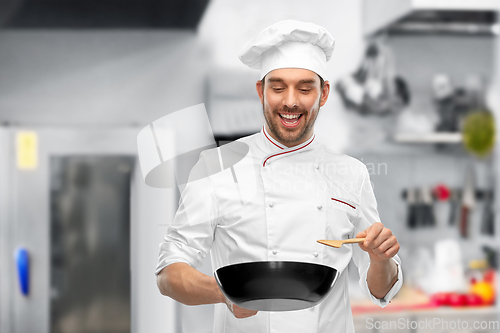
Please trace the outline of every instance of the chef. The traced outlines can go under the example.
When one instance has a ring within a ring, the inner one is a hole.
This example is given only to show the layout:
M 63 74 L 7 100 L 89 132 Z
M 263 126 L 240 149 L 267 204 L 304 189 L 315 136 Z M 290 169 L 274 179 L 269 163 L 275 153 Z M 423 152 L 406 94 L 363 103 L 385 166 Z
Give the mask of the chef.
M 352 258 L 359 272 L 361 290 L 374 303 L 382 307 L 386 306 L 401 287 L 403 280 L 398 253 L 399 244 L 395 236 L 380 221 L 375 198 L 366 166 L 354 158 L 335 152 L 314 136 L 314 123 L 330 92 L 330 85 L 327 79 L 327 63 L 333 52 L 334 40 L 326 29 L 312 23 L 287 20 L 276 23 L 261 32 L 244 46 L 240 54 L 241 61 L 252 68 L 260 70 L 260 79 L 256 84 L 257 93 L 263 106 L 265 124 L 259 133 L 234 141 L 248 148 L 245 157 L 231 168 L 212 170 L 218 166 L 219 148 L 203 151 L 192 173 L 204 173 L 207 177 L 196 177 L 183 190 L 179 208 L 160 246 L 160 254 L 156 271 L 158 287 L 161 293 L 187 305 L 215 304 L 214 332 L 298 332 L 354 332 L 349 296 L 347 266 Z M 196 269 L 210 252 L 213 269 L 236 263 L 259 261 L 298 261 L 328 265 L 338 270 L 339 275 L 331 293 L 317 306 L 299 311 L 279 312 L 252 311 L 238 307 L 224 297 L 213 276 L 204 275 Z M 317 243 L 318 239 L 344 239 L 365 236 L 365 243 L 346 245 L 336 249 Z

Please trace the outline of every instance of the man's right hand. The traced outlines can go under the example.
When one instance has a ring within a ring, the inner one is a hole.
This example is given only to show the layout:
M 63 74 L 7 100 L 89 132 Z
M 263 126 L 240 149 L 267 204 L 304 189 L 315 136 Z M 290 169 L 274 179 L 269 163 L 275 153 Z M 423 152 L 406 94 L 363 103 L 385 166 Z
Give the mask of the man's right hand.
M 225 303 L 236 318 L 246 318 L 255 315 L 257 311 L 241 308 L 229 301 L 222 292 L 213 276 L 208 276 L 200 272 L 186 263 L 181 262 L 174 263 L 164 268 L 157 276 L 157 281 L 158 287 L 162 295 L 168 296 L 181 303 L 188 305 L 195 305 L 208 304 Z
M 258 311 L 245 309 L 240 307 L 236 305 L 226 298 L 225 302 L 229 310 L 232 312 L 235 317 L 239 319 L 246 318 L 256 315 Z

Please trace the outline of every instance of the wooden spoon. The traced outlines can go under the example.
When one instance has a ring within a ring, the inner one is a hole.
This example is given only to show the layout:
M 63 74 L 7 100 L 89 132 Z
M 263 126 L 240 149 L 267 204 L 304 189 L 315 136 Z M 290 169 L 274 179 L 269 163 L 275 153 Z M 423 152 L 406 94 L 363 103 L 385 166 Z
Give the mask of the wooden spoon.
M 354 239 L 336 240 L 318 240 L 317 242 L 322 244 L 337 248 L 339 248 L 344 244 L 357 243 L 361 243 L 366 239 L 364 238 L 352 238 Z

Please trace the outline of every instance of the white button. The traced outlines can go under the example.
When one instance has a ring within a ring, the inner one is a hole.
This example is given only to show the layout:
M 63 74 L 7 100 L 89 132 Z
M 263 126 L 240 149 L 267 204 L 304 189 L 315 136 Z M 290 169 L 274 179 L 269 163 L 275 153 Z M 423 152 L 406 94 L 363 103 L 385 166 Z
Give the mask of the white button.
M 268 205 L 270 205 L 268 206 L 272 208 L 274 205 L 273 201 L 272 203 L 271 201 Z
M 318 209 L 322 209 L 322 205 L 320 203 L 317 207 Z
M 317 164 L 314 165 L 314 166 L 317 171 L 319 169 L 319 165 Z
M 275 249 L 271 252 L 275 255 L 276 255 L 278 251 Z
M 313 253 L 314 257 L 318 257 L 319 253 L 318 255 L 318 252 L 315 252 Z

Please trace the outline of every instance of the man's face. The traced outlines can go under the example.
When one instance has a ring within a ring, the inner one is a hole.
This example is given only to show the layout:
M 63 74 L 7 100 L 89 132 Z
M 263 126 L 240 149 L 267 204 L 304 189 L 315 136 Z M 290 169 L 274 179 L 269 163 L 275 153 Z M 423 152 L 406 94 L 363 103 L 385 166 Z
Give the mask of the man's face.
M 308 140 L 311 136 L 313 132 L 313 127 L 319 112 L 320 107 L 324 105 L 328 97 L 330 85 L 326 80 L 322 90 L 319 76 L 310 70 L 294 68 L 286 68 L 284 69 L 277 69 L 272 71 L 266 75 L 263 87 L 261 80 L 257 82 L 256 87 L 263 106 L 264 115 L 266 122 L 266 128 L 272 137 L 286 146 L 291 147 L 300 144 Z

